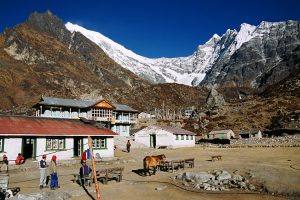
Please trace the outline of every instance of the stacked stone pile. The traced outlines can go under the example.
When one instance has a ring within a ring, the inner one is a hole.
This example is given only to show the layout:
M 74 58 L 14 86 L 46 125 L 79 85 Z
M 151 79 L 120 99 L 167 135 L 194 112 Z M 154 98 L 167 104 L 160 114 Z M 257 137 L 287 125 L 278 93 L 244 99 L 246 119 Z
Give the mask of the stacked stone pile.
M 185 172 L 174 177 L 174 181 L 176 179 L 182 181 L 182 184 L 189 187 L 193 187 L 193 188 L 198 190 L 215 191 L 229 191 L 232 189 L 237 189 L 255 191 L 262 191 L 261 186 L 254 186 L 256 185 L 250 183 L 249 180 L 242 176 L 237 173 L 230 174 L 228 171 L 215 170 L 212 172 Z M 249 173 L 249 178 L 253 177 L 253 175 Z
M 284 136 L 280 137 L 264 138 L 259 139 L 257 138 L 244 138 L 235 140 L 231 140 L 230 143 L 232 145 L 252 144 L 265 145 L 272 145 L 281 144 L 285 144 L 290 143 L 288 144 L 296 143 L 300 143 L 300 135 L 293 135 L 291 136 Z

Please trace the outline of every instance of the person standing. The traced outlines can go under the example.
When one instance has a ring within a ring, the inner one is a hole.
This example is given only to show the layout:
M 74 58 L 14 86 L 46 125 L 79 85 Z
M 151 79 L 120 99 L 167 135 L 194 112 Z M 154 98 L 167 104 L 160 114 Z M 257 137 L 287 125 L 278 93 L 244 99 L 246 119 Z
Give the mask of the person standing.
M 8 162 L 9 164 L 8 159 L 6 155 L 7 154 L 4 154 L 2 160 L 3 158 L 3 163 L 0 169 L 0 173 L 2 170 L 2 169 L 6 172 L 8 172 Z
M 56 159 L 57 159 L 56 155 L 53 155 L 51 161 L 50 170 L 51 168 L 51 179 L 50 186 L 51 190 L 53 190 L 57 188 L 58 188 L 58 181 L 57 170 L 57 166 Z
M 7 166 L 9 164 L 8 159 L 5 153 L 3 156 L 3 161 Z
M 130 150 L 131 144 L 129 139 L 126 146 L 127 147 L 127 151 L 129 154 Z
M 43 189 L 41 188 L 46 187 L 46 179 L 47 181 L 46 170 L 47 165 L 46 160 L 46 155 L 43 155 L 42 157 L 42 161 L 41 159 L 39 163 L 40 175 L 40 189 Z

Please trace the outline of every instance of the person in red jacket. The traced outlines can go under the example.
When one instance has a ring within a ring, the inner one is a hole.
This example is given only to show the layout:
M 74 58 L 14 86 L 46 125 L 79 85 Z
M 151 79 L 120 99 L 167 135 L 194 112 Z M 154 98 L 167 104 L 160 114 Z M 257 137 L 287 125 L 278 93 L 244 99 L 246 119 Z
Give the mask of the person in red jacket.
M 23 157 L 21 153 L 19 153 L 15 161 L 16 166 L 17 165 L 20 165 L 24 163 L 25 162 L 25 158 Z
M 84 159 L 84 162 L 87 158 L 86 152 L 85 150 L 82 154 L 82 156 L 81 160 L 83 161 Z

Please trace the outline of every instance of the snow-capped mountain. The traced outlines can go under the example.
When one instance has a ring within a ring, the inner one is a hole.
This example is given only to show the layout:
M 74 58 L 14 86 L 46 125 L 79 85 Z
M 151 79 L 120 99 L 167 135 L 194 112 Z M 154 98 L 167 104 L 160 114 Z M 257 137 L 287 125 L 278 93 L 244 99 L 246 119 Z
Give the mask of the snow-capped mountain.
M 270 33 L 270 29 L 275 27 L 282 26 L 283 22 L 272 23 L 270 22 L 262 22 L 257 27 L 249 24 L 243 23 L 238 31 L 228 29 L 221 37 L 215 34 L 203 45 L 199 45 L 196 51 L 191 55 L 186 57 L 170 58 L 161 58 L 153 59 L 141 56 L 136 54 L 130 50 L 106 37 L 100 33 L 88 30 L 80 26 L 69 22 L 64 25 L 71 32 L 79 32 L 101 47 L 107 55 L 123 67 L 142 77 L 155 83 L 174 83 L 172 82 L 188 85 L 197 86 L 205 77 L 208 71 L 216 65 L 221 63 L 223 64 L 230 60 L 231 56 L 246 43 L 253 40 L 255 37 L 261 38 Z M 218 77 L 220 70 L 213 74 L 214 77 Z
M 232 30 L 227 30 L 225 34 L 221 37 L 216 34 L 203 45 L 199 45 L 197 51 L 190 56 L 186 57 L 150 59 L 136 54 L 130 50 L 106 37 L 100 33 L 88 30 L 80 26 L 69 22 L 65 25 L 68 30 L 72 32 L 76 31 L 81 33 L 89 39 L 101 47 L 107 54 L 110 57 L 123 67 L 148 80 L 155 83 L 172 82 L 189 85 L 198 85 L 204 77 L 207 70 L 214 64 L 216 60 L 226 55 L 230 55 L 245 42 L 252 38 L 252 34 L 255 27 L 247 24 L 242 24 L 240 31 Z

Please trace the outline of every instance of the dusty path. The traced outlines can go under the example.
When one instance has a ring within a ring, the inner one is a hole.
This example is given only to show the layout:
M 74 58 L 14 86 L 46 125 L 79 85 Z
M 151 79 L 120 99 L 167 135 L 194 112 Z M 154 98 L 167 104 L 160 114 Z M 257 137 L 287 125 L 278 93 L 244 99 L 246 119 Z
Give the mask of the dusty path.
M 119 159 L 118 161 L 106 162 L 96 165 L 99 169 L 104 167 L 121 166 L 125 166 L 124 179 L 120 184 L 110 180 L 108 185 L 100 184 L 101 198 L 103 200 L 122 199 L 127 200 L 153 199 L 157 200 L 172 199 L 206 199 L 210 200 L 223 199 L 239 199 L 243 200 L 250 199 L 259 200 L 288 199 L 285 197 L 279 197 L 268 195 L 246 194 L 206 194 L 187 191 L 166 183 L 159 182 L 172 182 L 172 177 L 179 173 L 183 173 L 182 169 L 173 173 L 163 172 L 159 172 L 154 176 L 142 177 L 131 170 L 137 170 L 142 168 L 142 160 L 145 155 L 164 153 L 168 157 L 195 158 L 195 168 L 191 169 L 187 167 L 184 171 L 210 171 L 215 169 L 222 170 L 226 170 L 230 172 L 237 170 L 241 172 L 251 172 L 257 181 L 264 184 L 269 191 L 278 191 L 282 194 L 291 194 L 300 198 L 300 175 L 299 170 L 291 169 L 290 165 L 300 168 L 300 148 L 249 148 L 227 149 L 194 147 L 196 148 L 188 148 L 164 150 L 144 149 L 133 149 L 129 154 L 118 150 L 114 153 Z M 41 191 L 54 192 L 65 191 L 73 195 L 73 199 L 78 200 L 92 199 L 88 194 L 95 197 L 95 192 L 94 184 L 87 188 L 88 193 L 81 187 L 71 181 L 72 177 L 70 174 L 78 172 L 80 164 L 58 168 L 60 188 L 55 191 L 48 189 L 44 189 Z M 21 193 L 27 193 L 40 192 L 39 186 L 39 173 L 38 169 L 30 169 L 26 171 L 16 170 L 10 172 L 10 187 L 21 186 Z M 210 162 L 210 156 L 218 154 L 223 155 L 223 161 Z M 163 190 L 158 191 L 154 188 L 166 186 Z

